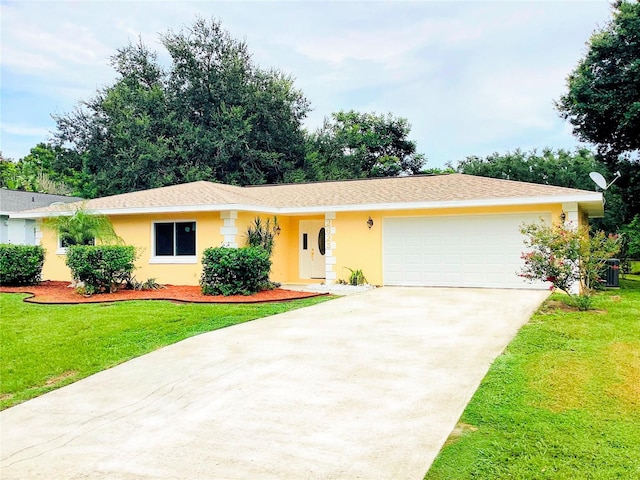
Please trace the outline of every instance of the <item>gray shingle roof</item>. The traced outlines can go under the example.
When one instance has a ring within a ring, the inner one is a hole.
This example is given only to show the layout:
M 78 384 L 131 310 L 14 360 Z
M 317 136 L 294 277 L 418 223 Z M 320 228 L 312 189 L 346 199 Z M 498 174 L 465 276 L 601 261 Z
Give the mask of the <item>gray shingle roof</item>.
M 11 190 L 0 188 L 0 212 L 5 214 L 24 211 L 42 207 L 47 207 L 56 202 L 69 203 L 83 200 L 79 197 L 74 197 L 41 193 L 30 192 Z
M 286 214 L 290 213 L 371 208 L 427 208 L 438 206 L 448 206 L 480 204 L 540 203 L 559 202 L 587 202 L 595 215 L 602 207 L 602 197 L 599 193 L 569 188 L 512 181 L 460 174 L 430 175 L 342 181 L 241 187 L 201 181 L 94 199 L 85 202 L 87 209 L 109 214 L 121 214 L 151 212 L 240 209 Z M 55 214 L 67 208 L 51 207 L 37 210 L 33 214 L 49 212 Z

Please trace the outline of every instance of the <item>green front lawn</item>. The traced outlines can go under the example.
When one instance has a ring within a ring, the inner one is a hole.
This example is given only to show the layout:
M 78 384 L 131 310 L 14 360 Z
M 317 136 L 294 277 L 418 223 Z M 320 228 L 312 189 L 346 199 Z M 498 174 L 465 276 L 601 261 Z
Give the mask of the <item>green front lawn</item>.
M 596 311 L 582 312 L 566 311 L 560 301 L 561 295 L 555 293 L 532 318 L 493 365 L 461 418 L 455 435 L 450 438 L 424 479 L 615 479 L 640 478 L 640 282 L 621 280 L 621 290 L 610 290 L 598 296 L 595 302 Z
M 631 268 L 631 273 L 629 274 L 622 274 L 621 277 L 625 279 L 640 281 L 640 261 L 632 261 L 630 262 Z
M 289 302 L 241 305 L 235 304 L 177 304 L 164 301 L 137 301 L 97 304 L 65 305 L 40 305 L 24 303 L 22 294 L 0 294 L 0 409 L 6 408 L 154 350 L 198 334 L 325 301 L 330 297 L 317 297 Z

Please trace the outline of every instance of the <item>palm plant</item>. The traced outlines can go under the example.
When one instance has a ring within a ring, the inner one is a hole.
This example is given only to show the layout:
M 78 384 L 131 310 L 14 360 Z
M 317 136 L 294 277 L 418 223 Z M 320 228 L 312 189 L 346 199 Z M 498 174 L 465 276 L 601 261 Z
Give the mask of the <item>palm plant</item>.
M 246 234 L 247 245 L 253 247 L 262 247 L 271 257 L 275 243 L 275 236 L 278 229 L 278 224 L 277 217 L 273 217 L 273 224 L 270 218 L 263 222 L 260 217 L 256 217 L 253 223 L 248 226 Z
M 104 243 L 123 243 L 121 238 L 116 234 L 109 218 L 103 215 L 92 213 L 86 210 L 84 206 L 76 207 L 75 212 L 71 215 L 61 215 L 49 218 L 45 224 L 49 228 L 57 232 L 63 246 L 80 245 L 93 245 L 97 241 Z

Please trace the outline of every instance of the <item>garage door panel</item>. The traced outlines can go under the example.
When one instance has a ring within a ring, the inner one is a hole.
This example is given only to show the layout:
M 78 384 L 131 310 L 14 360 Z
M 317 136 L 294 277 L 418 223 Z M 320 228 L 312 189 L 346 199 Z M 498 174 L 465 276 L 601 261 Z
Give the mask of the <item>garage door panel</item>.
M 383 267 L 384 285 L 444 286 L 492 287 L 509 288 L 545 288 L 544 284 L 529 284 L 517 275 L 523 264 L 521 253 L 524 248 L 523 237 L 518 230 L 523 222 L 540 221 L 540 214 L 519 214 L 515 215 L 498 215 L 388 218 L 383 220 Z M 546 214 L 545 220 L 550 222 L 550 217 Z
M 504 265 L 507 261 L 504 256 L 504 252 L 500 254 L 494 254 L 486 255 L 485 258 L 485 264 L 490 265 Z
M 421 269 L 425 269 L 425 267 L 441 265 L 443 262 L 443 258 L 435 255 L 427 255 L 429 256 L 425 256 L 421 257 L 418 263 L 421 265 Z
M 466 276 L 465 280 L 469 282 L 476 283 L 482 282 L 483 280 L 483 276 L 482 272 L 479 272 L 475 273 L 467 273 Z
M 408 261 L 408 265 L 415 270 L 422 270 L 423 268 L 424 259 L 422 257 L 414 255 L 406 255 L 404 258 Z

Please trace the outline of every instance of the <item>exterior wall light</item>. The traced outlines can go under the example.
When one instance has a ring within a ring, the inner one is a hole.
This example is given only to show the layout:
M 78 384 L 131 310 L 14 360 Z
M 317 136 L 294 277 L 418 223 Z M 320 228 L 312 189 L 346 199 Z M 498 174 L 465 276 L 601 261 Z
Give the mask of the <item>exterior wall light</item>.
M 281 232 L 281 228 L 279 224 L 276 224 L 275 228 L 274 226 L 274 231 L 277 236 L 279 236 Z
M 566 219 L 566 213 L 563 211 L 560 216 L 561 221 L 564 223 Z
M 369 229 L 371 229 L 374 224 L 374 223 L 373 219 L 369 216 L 367 222 L 366 222 Z

